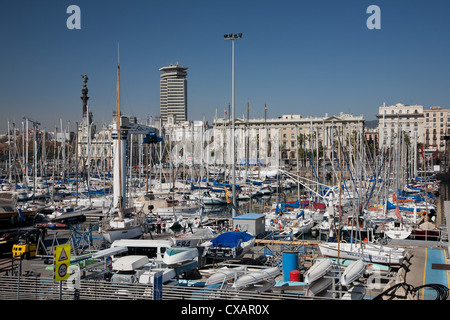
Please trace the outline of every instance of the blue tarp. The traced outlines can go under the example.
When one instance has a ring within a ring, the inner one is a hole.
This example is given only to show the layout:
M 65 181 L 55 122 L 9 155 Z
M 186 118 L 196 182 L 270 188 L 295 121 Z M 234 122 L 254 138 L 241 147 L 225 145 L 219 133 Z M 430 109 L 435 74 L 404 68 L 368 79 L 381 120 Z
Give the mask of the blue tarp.
M 236 247 L 240 245 L 241 243 L 246 242 L 252 239 L 253 237 L 252 235 L 246 232 L 234 231 L 230 232 L 226 232 L 222 234 L 211 240 L 212 243 L 214 247 L 220 247 L 218 246 L 227 247 Z

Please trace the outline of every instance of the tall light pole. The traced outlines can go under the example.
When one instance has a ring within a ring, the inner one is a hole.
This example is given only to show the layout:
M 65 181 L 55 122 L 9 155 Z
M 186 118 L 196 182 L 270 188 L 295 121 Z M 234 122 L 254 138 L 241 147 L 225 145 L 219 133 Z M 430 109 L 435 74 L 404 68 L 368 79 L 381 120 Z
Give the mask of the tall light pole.
M 242 38 L 242 33 L 237 34 L 228 34 L 224 35 L 224 40 L 232 40 L 232 110 L 231 114 L 232 120 L 232 155 L 233 159 L 232 164 L 232 196 L 233 200 L 232 217 L 235 217 L 237 204 L 236 197 L 236 158 L 235 135 L 235 69 L 234 46 L 234 40 Z

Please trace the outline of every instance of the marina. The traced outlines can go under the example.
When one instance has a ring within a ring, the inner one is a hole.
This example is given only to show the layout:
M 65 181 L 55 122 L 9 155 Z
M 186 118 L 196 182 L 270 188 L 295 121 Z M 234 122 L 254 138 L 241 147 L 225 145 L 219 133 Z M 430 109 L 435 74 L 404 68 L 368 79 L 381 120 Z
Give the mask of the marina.
M 400 301 L 449 300 L 450 167 L 449 163 L 450 109 L 433 104 L 447 101 L 435 91 L 447 87 L 447 78 L 429 70 L 445 71 L 447 60 L 427 55 L 427 64 L 415 62 L 417 48 L 403 53 L 405 34 L 385 37 L 392 25 L 383 26 L 383 38 L 396 38 L 392 43 L 345 29 L 365 19 L 349 17 L 336 19 L 349 4 L 286 1 L 281 11 L 264 2 L 261 17 L 253 4 L 241 3 L 231 19 L 214 3 L 142 2 L 131 6 L 116 2 L 112 8 L 94 3 L 68 6 L 64 33 L 40 25 L 30 13 L 38 11 L 34 3 L 18 18 L 10 10 L 18 5 L 9 3 L 2 18 L 15 26 L 26 17 L 43 38 L 29 36 L 50 51 L 33 53 L 33 65 L 21 58 L 36 46 L 28 44 L 19 51 L 7 41 L 27 35 L 26 28 L 12 28 L 6 37 L 5 66 L 10 83 L 3 84 L 0 104 L 9 107 L 0 125 L 8 127 L 0 139 L 0 300 L 13 301 L 161 301 L 163 314 L 202 315 L 233 314 L 278 314 L 262 301 L 270 300 L 296 307 L 295 300 L 316 303 L 319 317 L 326 302 L 395 300 Z M 431 41 L 437 32 L 428 25 L 449 22 L 439 16 L 449 5 L 441 3 L 430 9 L 435 15 L 411 41 Z M 381 33 L 379 6 L 368 6 L 364 32 Z M 222 29 L 239 21 L 252 27 L 243 33 L 222 34 Z M 261 28 L 268 21 L 287 35 L 263 41 L 270 33 Z M 378 102 L 396 98 L 406 101 L 426 100 L 429 110 L 418 104 Z M 369 105 L 374 120 L 350 113 Z M 446 53 L 441 34 L 430 52 Z M 107 18 L 101 32 L 91 22 Z M 371 61 L 389 52 L 381 66 Z M 426 12 L 420 5 L 413 4 L 407 9 Z M 188 81 L 194 97 L 188 105 Z M 397 3 L 382 6 L 401 11 Z M 183 303 L 181 309 L 162 301 Z M 333 24 L 322 30 L 317 21 Z M 365 43 L 361 52 L 352 43 Z M 396 16 L 395 23 L 411 23 Z M 239 70 L 237 96 L 235 68 Z M 427 83 L 411 84 L 409 78 Z M 418 64 L 396 68 L 406 62 Z M 229 70 L 232 79 L 222 79 Z M 343 49 L 334 50 L 339 40 Z M 398 77 L 412 71 L 414 76 Z M 202 28 L 202 36 L 192 37 Z M 405 24 L 401 30 L 414 30 Z
M 178 162 L 171 149 L 174 143 L 156 127 L 141 125 L 120 114 L 120 68 L 117 64 L 117 107 L 111 127 L 111 145 L 113 152 L 111 172 L 94 165 L 71 165 L 70 159 L 78 160 L 76 144 L 83 139 L 89 120 L 84 121 L 75 141 L 63 141 L 53 149 L 53 158 L 45 162 L 35 145 L 32 161 L 26 160 L 26 166 L 19 160 L 24 158 L 20 148 L 11 149 L 2 180 L 0 223 L 2 261 L 0 299 L 71 299 L 230 300 L 266 299 L 281 300 L 299 299 L 316 300 L 448 300 L 448 217 L 450 213 L 450 185 L 427 170 L 435 160 L 424 155 L 418 168 L 417 156 L 401 138 L 390 147 L 384 146 L 376 153 L 370 152 L 362 131 L 335 131 L 328 144 L 338 149 L 319 162 L 318 143 L 313 150 L 306 148 L 296 154 L 295 165 L 281 165 L 281 144 L 275 140 L 266 156 L 270 161 L 218 162 L 201 156 L 199 161 Z M 143 143 L 156 154 L 145 152 L 146 162 L 140 155 L 138 169 L 133 171 L 132 142 Z M 83 76 L 82 105 L 87 101 L 87 76 Z M 238 142 L 235 147 L 249 151 L 250 144 Z M 184 140 L 181 148 L 197 143 L 193 140 Z M 234 141 L 236 132 L 232 130 L 227 137 Z
M 366 240 L 350 242 L 343 240 L 334 254 L 323 250 L 320 246 L 337 245 L 339 239 L 321 239 L 321 234 L 312 232 L 294 235 L 288 223 L 285 228 L 268 228 L 273 221 L 269 211 L 278 209 L 280 194 L 275 193 L 270 196 L 263 196 L 239 207 L 239 216 L 232 218 L 231 204 L 204 208 L 207 212 L 195 226 L 190 215 L 182 218 L 178 215 L 163 220 L 160 232 L 154 219 L 148 219 L 139 239 L 110 242 L 102 236 L 101 229 L 103 214 L 97 210 L 85 210 L 80 213 L 68 213 L 66 221 L 59 219 L 46 224 L 40 223 L 40 227 L 30 226 L 21 228 L 21 232 L 36 230 L 46 230 L 36 242 L 35 255 L 14 259 L 9 251 L 3 250 L 1 282 L 10 284 L 0 288 L 1 299 L 148 299 L 153 300 L 157 273 L 162 272 L 162 299 L 251 299 L 255 298 L 280 300 L 301 299 L 323 300 L 354 299 L 368 300 L 377 299 L 410 299 L 429 300 L 447 298 L 448 278 L 448 240 L 444 237 L 431 240 L 415 240 L 412 234 L 408 239 L 390 238 L 386 235 L 370 243 Z M 53 248 L 64 243 L 71 243 L 70 278 L 59 282 L 54 281 Z M 211 241 L 219 235 L 234 234 L 238 228 L 243 228 L 257 235 L 247 233 L 252 241 L 244 252 L 232 249 L 235 244 L 215 243 L 215 251 L 209 251 Z M 438 200 L 437 205 L 440 220 L 445 221 L 444 217 L 450 215 L 450 201 Z M 117 262 L 126 257 L 139 259 L 126 270 L 120 272 Z M 298 189 L 292 188 L 282 193 L 287 203 L 295 203 Z M 448 232 L 446 223 L 439 227 L 444 235 Z M 321 218 L 326 217 L 325 211 L 316 210 Z M 383 251 L 387 259 L 375 258 Z M 315 227 L 320 226 L 321 220 L 316 217 Z M 283 216 L 292 213 L 291 209 L 283 211 Z M 381 225 L 375 234 L 380 237 Z M 94 293 L 98 286 L 103 291 Z M 442 189 L 438 198 L 444 195 Z

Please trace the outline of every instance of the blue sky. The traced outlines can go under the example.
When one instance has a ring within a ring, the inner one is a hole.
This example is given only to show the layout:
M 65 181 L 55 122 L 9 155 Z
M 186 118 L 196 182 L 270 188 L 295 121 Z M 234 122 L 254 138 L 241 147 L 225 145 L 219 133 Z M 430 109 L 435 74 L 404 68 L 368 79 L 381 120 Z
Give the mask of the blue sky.
M 8 119 L 20 126 L 24 116 L 40 122 L 42 128 L 53 131 L 62 118 L 65 127 L 69 120 L 72 128 L 81 120 L 82 104 L 81 100 L 82 74 L 88 74 L 89 106 L 98 124 L 109 123 L 116 105 L 117 44 L 120 43 L 121 89 L 121 111 L 141 119 L 159 115 L 159 68 L 176 63 L 188 67 L 188 120 L 213 120 L 217 109 L 220 117 L 231 102 L 231 42 L 223 39 L 223 34 L 243 32 L 243 38 L 236 41 L 236 116 L 242 117 L 250 103 L 250 117 L 264 117 L 264 103 L 268 106 L 268 117 L 277 117 L 283 114 L 297 114 L 319 116 L 344 113 L 363 114 L 366 120 L 374 120 L 381 103 L 421 104 L 426 108 L 437 105 L 450 109 L 450 0 L 413 1 L 345 0 L 340 1 L 322 0 L 271 1 L 263 0 L 226 1 L 212 0 L 73 0 L 69 1 L 55 0 L 3 0 L 0 15 L 0 70 L 0 109 L 3 115 L 0 120 L 0 132 L 5 132 Z M 81 30 L 70 30 L 66 27 L 67 7 L 73 3 L 81 8 Z M 369 30 L 366 25 L 368 5 L 377 4 L 381 10 L 381 30 Z

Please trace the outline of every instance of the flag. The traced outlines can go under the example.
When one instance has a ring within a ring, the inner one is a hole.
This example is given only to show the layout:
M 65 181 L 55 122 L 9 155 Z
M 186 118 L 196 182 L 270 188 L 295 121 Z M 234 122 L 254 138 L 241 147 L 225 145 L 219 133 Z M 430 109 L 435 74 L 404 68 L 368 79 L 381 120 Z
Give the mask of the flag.
M 224 186 L 226 199 L 228 204 L 232 202 L 230 198 L 229 197 L 231 196 L 231 192 L 225 187 Z
M 227 114 L 226 108 L 225 110 L 224 108 L 224 113 Z
M 395 210 L 395 214 L 398 219 L 402 222 L 402 216 L 401 216 L 399 207 L 397 206 Z

